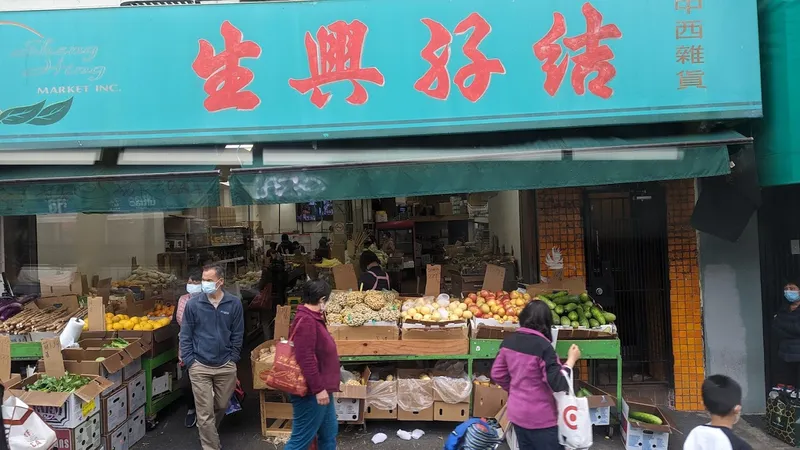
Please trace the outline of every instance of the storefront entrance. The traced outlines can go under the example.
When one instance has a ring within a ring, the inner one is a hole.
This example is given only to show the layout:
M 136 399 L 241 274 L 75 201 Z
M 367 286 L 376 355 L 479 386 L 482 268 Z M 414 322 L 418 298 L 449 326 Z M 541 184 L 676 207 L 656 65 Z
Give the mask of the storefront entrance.
M 590 281 L 590 292 L 601 290 L 608 309 L 618 316 L 622 346 L 624 379 L 626 383 L 672 383 L 672 347 L 671 343 L 667 246 L 667 205 L 663 187 L 657 184 L 648 184 L 610 188 L 587 189 L 584 193 L 584 215 L 587 277 Z M 592 371 L 596 379 L 602 380 L 613 375 L 615 368 L 596 365 Z

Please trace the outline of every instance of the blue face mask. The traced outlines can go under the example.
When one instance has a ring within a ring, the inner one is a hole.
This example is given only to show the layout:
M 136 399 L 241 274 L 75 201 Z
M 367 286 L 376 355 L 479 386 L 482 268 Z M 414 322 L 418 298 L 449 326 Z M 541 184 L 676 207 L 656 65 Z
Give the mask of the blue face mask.
M 784 295 L 787 301 L 791 303 L 797 302 L 800 298 L 800 291 L 796 291 L 786 290 L 785 292 L 784 290 Z
M 202 290 L 205 294 L 209 295 L 213 294 L 217 292 L 217 289 L 216 282 L 210 281 L 202 281 Z
M 186 288 L 187 293 L 191 295 L 199 294 L 202 290 L 202 286 L 199 284 L 195 284 L 187 283 Z

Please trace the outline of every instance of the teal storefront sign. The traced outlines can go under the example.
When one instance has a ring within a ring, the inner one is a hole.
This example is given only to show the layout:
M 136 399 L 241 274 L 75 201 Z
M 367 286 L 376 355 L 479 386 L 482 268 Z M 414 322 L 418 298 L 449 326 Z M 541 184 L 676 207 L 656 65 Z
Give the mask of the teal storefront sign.
M 249 142 L 473 131 L 759 117 L 761 108 L 756 2 L 752 0 L 729 0 L 723 3 L 694 0 L 492 1 L 409 0 L 401 2 L 366 0 L 334 0 L 322 2 L 281 2 L 211 5 L 93 9 L 4 13 L 0 26 L 0 93 L 0 148 L 31 148 Z

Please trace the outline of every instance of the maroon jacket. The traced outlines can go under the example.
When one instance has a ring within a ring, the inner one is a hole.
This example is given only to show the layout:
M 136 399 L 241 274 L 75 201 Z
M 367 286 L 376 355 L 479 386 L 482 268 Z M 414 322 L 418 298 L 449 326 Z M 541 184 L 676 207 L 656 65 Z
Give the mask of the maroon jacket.
M 326 389 L 329 393 L 338 392 L 340 381 L 339 358 L 335 343 L 331 335 L 327 330 L 322 313 L 313 311 L 302 305 L 297 308 L 296 315 L 289 334 L 292 338 L 294 345 L 296 359 L 306 380 L 310 393 L 315 395 Z

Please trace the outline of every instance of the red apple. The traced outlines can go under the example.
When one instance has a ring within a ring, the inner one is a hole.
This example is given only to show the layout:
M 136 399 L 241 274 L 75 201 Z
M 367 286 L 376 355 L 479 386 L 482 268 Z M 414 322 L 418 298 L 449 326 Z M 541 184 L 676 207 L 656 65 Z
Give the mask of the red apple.
M 476 305 L 480 306 L 481 305 L 486 303 L 486 299 L 483 297 L 478 297 L 476 301 Z
M 487 305 L 491 306 L 495 306 L 499 303 L 494 299 L 490 299 L 487 303 Z
M 503 297 L 501 296 L 505 295 L 505 292 L 501 290 L 502 291 L 498 291 L 494 294 L 498 297 Z
M 482 318 L 483 316 L 483 312 L 479 310 L 473 313 L 476 318 Z
M 470 293 L 467 297 L 473 301 L 476 301 L 478 297 L 475 293 Z
M 482 306 L 481 304 L 480 310 L 485 314 L 487 314 L 491 312 L 491 309 L 489 305 L 487 304 L 483 304 Z
M 497 314 L 501 316 L 505 316 L 506 314 L 506 310 L 502 307 L 497 310 Z
M 489 296 L 489 291 L 485 290 L 481 290 L 480 292 L 480 296 L 485 298 Z

